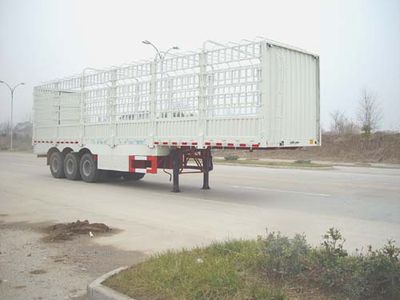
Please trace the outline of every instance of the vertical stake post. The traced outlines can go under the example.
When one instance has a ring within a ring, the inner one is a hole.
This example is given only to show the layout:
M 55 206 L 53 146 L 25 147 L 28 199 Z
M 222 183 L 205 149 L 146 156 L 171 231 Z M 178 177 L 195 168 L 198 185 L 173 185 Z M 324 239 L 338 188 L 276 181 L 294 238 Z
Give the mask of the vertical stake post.
M 179 174 L 181 166 L 181 159 L 180 154 L 178 149 L 174 149 L 170 152 L 172 152 L 172 156 L 173 174 L 173 187 L 172 192 L 176 192 L 174 193 L 180 192 L 179 185 Z
M 209 188 L 210 190 L 209 183 L 209 172 L 211 161 L 210 162 L 211 157 L 210 148 L 205 148 L 207 149 L 202 150 L 203 154 L 202 156 L 203 168 L 203 185 L 202 189 L 208 190 Z

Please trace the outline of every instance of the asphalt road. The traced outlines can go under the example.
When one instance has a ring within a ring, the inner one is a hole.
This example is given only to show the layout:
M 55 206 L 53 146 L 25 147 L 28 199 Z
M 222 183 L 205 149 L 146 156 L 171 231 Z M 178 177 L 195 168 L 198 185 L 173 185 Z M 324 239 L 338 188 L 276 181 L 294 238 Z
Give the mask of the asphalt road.
M 5 222 L 23 221 L 28 222 L 68 222 L 87 219 L 91 222 L 103 222 L 110 226 L 122 229 L 122 233 L 96 239 L 98 243 L 117 247 L 124 250 L 137 250 L 149 253 L 170 248 L 189 247 L 231 238 L 254 238 L 265 233 L 267 227 L 269 231 L 280 231 L 285 234 L 305 233 L 312 244 L 319 244 L 323 233 L 332 226 L 340 229 L 347 240 L 345 245 L 350 250 L 368 245 L 381 246 L 390 238 L 400 242 L 400 169 L 336 167 L 332 170 L 309 170 L 217 165 L 210 175 L 211 191 L 201 190 L 202 177 L 198 174 L 181 176 L 181 194 L 170 193 L 171 186 L 168 176 L 161 171 L 159 175 L 147 175 L 143 180 L 136 182 L 111 182 L 91 184 L 83 182 L 52 178 L 43 158 L 37 158 L 32 154 L 0 152 L 0 217 Z

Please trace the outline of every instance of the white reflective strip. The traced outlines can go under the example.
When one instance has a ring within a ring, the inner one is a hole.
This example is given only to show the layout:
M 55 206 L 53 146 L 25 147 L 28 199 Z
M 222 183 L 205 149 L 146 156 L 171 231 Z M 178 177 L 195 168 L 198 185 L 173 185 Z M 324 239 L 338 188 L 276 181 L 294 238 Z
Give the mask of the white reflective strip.
M 134 158 L 135 162 L 137 160 L 147 160 L 147 156 L 136 156 L 135 154 Z
M 135 168 L 134 171 L 135 169 L 135 173 L 146 173 L 146 169 L 142 168 Z

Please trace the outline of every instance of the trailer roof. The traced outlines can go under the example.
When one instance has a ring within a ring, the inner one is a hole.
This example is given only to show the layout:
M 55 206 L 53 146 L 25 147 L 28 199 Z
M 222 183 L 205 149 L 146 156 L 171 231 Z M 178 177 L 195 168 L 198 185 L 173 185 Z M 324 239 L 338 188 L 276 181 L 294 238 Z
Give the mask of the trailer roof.
M 313 56 L 317 58 L 319 57 L 319 55 L 304 49 L 272 40 L 264 37 L 258 37 L 253 40 L 244 39 L 238 42 L 230 42 L 222 43 L 211 40 L 203 41 L 203 47 L 199 49 L 188 51 L 182 51 L 174 54 L 168 53 L 169 57 L 164 59 L 185 57 L 186 56 L 199 54 L 203 52 L 206 52 L 218 50 L 225 48 L 233 48 L 251 44 L 260 44 L 265 42 L 272 46 L 279 47 Z M 53 80 L 42 82 L 37 87 L 45 86 L 50 84 L 75 78 L 81 77 L 85 74 L 97 74 L 111 71 L 121 69 L 128 66 L 146 64 L 151 64 L 155 59 L 143 59 L 138 61 L 134 61 L 117 66 L 114 66 L 102 69 L 97 69 L 89 67 L 83 69 L 81 73 L 65 77 L 53 79 Z M 209 44 L 213 46 L 213 48 L 209 48 Z

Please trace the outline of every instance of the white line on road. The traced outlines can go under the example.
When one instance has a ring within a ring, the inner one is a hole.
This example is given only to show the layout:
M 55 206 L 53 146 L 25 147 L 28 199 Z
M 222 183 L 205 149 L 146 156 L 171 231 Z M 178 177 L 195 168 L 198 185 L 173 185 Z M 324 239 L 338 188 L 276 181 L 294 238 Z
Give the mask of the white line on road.
M 256 190 L 263 191 L 277 192 L 286 193 L 290 193 L 306 195 L 324 197 L 328 197 L 332 196 L 330 194 L 314 193 L 305 192 L 288 190 L 275 189 L 260 187 L 244 186 L 240 186 L 234 185 L 233 188 L 240 189 Z

